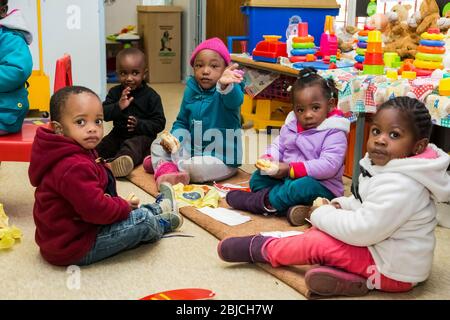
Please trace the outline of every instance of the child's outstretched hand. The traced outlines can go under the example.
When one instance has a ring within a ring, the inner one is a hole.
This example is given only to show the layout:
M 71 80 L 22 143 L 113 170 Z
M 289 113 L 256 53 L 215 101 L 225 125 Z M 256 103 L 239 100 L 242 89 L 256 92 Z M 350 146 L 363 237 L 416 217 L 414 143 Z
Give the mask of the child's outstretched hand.
M 134 97 L 129 97 L 130 92 L 131 94 L 131 89 L 129 86 L 122 91 L 122 95 L 119 101 L 119 106 L 121 110 L 123 110 L 129 107 L 131 103 L 134 99 Z
M 236 69 L 240 66 L 238 64 L 234 63 L 226 68 L 218 82 L 221 87 L 222 90 L 225 90 L 228 85 L 234 83 L 239 83 L 243 81 L 243 71 Z
M 136 130 L 136 129 L 138 122 L 137 118 L 133 116 L 129 116 L 128 118 L 127 129 L 128 127 L 128 132 L 132 132 Z

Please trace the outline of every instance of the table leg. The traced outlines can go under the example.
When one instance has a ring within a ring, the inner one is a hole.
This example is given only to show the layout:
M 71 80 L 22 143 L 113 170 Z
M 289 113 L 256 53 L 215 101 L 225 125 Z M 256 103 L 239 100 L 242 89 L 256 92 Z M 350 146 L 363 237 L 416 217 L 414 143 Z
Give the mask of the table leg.
M 352 184 L 356 187 L 358 184 L 358 179 L 360 172 L 359 160 L 363 157 L 362 151 L 363 149 L 364 137 L 365 117 L 365 113 L 362 112 L 357 114 L 356 131 L 356 140 L 354 148 L 353 170 L 352 175 Z

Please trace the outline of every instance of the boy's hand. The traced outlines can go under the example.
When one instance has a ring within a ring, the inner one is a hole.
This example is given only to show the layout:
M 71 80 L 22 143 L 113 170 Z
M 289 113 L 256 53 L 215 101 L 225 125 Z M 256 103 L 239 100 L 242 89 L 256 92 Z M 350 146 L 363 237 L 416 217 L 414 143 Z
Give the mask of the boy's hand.
M 129 86 L 122 91 L 122 95 L 119 101 L 119 106 L 121 110 L 123 110 L 129 107 L 131 103 L 134 99 L 134 97 L 129 97 L 130 91 L 131 93 L 131 89 Z
M 222 90 L 225 90 L 228 85 L 234 83 L 239 83 L 243 81 L 243 71 L 236 69 L 240 66 L 238 64 L 234 63 L 226 68 L 218 82 Z
M 137 118 L 133 116 L 129 116 L 128 118 L 127 129 L 128 127 L 128 132 L 134 132 L 136 129 L 138 122 Z
M 137 197 L 132 193 L 126 199 L 129 205 L 132 210 L 137 209 L 139 207 L 140 199 Z

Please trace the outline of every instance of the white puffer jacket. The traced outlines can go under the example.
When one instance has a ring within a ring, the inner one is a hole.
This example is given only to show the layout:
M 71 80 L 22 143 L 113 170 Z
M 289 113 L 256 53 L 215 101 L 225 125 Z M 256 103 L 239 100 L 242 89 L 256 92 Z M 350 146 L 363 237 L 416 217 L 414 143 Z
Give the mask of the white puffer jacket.
M 433 149 L 438 155 L 436 159 L 417 158 L 409 158 L 392 160 L 384 166 L 373 166 L 367 154 L 359 163 L 369 175 L 359 177 L 359 192 L 362 202 L 353 196 L 336 198 L 333 202 L 338 202 L 343 209 L 337 209 L 330 205 L 323 206 L 314 211 L 311 217 L 312 224 L 321 230 L 346 243 L 357 246 L 366 246 L 370 250 L 379 272 L 392 279 L 405 282 L 416 283 L 427 279 L 431 271 L 435 241 L 434 229 L 437 223 L 435 202 L 450 201 L 450 177 L 446 171 L 450 161 L 450 156 L 431 143 L 429 147 Z

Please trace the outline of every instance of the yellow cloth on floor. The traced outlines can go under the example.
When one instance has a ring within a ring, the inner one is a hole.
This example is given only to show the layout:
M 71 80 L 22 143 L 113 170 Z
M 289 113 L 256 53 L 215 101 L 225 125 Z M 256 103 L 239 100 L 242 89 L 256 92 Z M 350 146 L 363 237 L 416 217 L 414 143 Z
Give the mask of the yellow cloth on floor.
M 215 188 L 205 185 L 184 185 L 181 183 L 179 183 L 175 185 L 174 184 L 173 188 L 175 192 L 177 201 L 179 207 L 188 206 L 193 206 L 197 208 L 208 207 L 217 208 L 220 200 L 220 195 Z
M 10 248 L 15 244 L 16 240 L 20 239 L 22 236 L 22 234 L 21 230 L 14 226 L 10 227 L 9 226 L 8 220 L 9 220 L 3 208 L 3 206 L 0 202 L 0 250 L 4 249 L 8 249 Z

